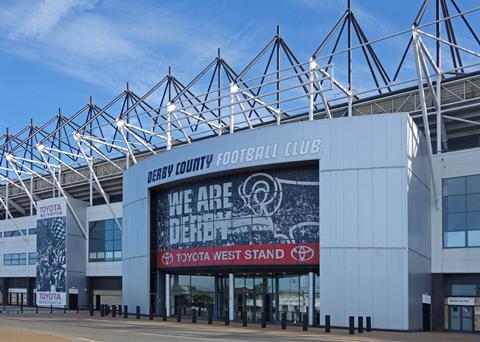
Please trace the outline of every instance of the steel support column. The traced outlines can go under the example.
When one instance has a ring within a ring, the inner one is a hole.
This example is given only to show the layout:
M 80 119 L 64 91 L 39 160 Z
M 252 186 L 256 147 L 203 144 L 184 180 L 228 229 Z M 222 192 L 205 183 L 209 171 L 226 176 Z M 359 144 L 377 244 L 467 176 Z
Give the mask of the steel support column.
M 229 273 L 228 290 L 229 290 L 228 295 L 228 301 L 229 305 L 228 309 L 229 320 L 232 321 L 234 320 L 234 275 L 233 273 Z
M 165 274 L 165 310 L 167 317 L 170 316 L 170 274 Z
M 314 324 L 315 302 L 315 289 L 314 280 L 315 280 L 314 276 L 314 272 L 309 272 L 308 275 L 308 324 L 311 326 L 315 325 Z

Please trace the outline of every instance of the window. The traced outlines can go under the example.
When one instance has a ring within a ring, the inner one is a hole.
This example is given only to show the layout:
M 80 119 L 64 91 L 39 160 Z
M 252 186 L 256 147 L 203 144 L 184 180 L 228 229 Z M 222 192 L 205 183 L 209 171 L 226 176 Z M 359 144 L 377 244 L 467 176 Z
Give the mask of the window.
M 27 253 L 15 253 L 11 254 L 4 254 L 4 266 L 6 266 L 26 265 L 26 263 Z
M 122 239 L 121 232 L 114 219 L 107 219 L 109 220 L 96 221 L 90 222 L 89 233 L 89 261 L 93 262 L 100 261 L 118 261 L 122 259 Z
M 9 237 L 13 237 L 20 236 L 20 231 L 16 230 L 11 230 L 13 231 L 8 231 L 4 232 L 4 236 L 5 238 Z
M 4 266 L 8 266 L 12 265 L 11 261 L 12 255 L 13 254 L 4 254 Z
M 465 279 L 445 280 L 447 281 L 446 288 L 446 296 L 474 297 L 480 296 L 480 280 L 475 277 L 470 277 L 470 276 Z
M 29 253 L 28 254 L 28 264 L 31 265 L 36 265 L 37 253 L 38 252 L 31 252 Z
M 461 177 L 443 179 L 443 241 L 444 248 L 463 247 L 480 247 L 480 175 Z
M 28 230 L 28 234 L 31 235 L 36 235 L 37 233 L 37 228 L 31 228 Z
M 4 234 L 3 234 L 5 238 L 10 237 L 17 237 L 22 235 L 23 232 L 23 235 L 27 235 L 28 230 L 26 229 L 22 229 L 20 230 L 13 230 L 4 232 Z

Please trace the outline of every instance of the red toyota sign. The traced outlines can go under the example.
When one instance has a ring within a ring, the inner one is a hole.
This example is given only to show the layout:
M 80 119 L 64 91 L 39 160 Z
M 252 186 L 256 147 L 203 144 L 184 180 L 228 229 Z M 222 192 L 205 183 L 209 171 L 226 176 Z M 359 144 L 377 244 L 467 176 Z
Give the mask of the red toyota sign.
M 300 265 L 319 265 L 319 246 L 317 242 L 312 243 L 282 244 L 247 245 L 206 247 L 192 248 L 164 251 L 159 251 L 157 255 L 157 267 L 162 268 L 192 267 L 201 266 L 228 265 L 287 265 L 291 264 Z

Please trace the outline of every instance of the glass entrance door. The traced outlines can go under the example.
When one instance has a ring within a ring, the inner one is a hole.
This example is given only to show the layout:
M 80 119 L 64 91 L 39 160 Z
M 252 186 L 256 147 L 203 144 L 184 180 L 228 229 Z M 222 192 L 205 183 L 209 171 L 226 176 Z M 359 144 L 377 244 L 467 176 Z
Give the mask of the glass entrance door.
M 449 330 L 456 331 L 473 331 L 473 322 L 474 312 L 473 307 L 469 306 L 449 306 Z
M 262 317 L 262 314 L 266 300 L 265 289 L 269 287 L 264 283 L 267 282 L 269 278 L 261 277 L 253 277 L 237 276 L 235 279 L 235 318 L 238 320 L 242 320 L 244 315 L 246 315 L 248 321 L 260 321 Z M 266 308 L 267 308 L 272 304 L 269 302 Z
M 462 331 L 473 331 L 473 327 L 474 307 L 468 306 L 463 306 L 462 309 Z

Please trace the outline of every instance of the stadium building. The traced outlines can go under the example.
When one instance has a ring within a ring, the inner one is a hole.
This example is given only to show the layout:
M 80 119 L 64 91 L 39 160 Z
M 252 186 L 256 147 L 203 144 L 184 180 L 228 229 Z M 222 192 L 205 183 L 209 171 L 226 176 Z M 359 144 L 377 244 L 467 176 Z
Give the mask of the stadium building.
M 139 96 L 129 86 L 104 107 L 91 100 L 77 112 L 67 117 L 61 111 L 45 124 L 30 123 L 15 135 L 7 131 L 0 139 L 0 304 L 25 305 L 84 307 L 105 304 L 127 305 L 132 313 L 137 305 L 144 312 L 190 315 L 194 308 L 202 318 L 211 308 L 215 319 L 260 321 L 279 322 L 284 311 L 290 323 L 300 323 L 306 313 L 310 325 L 324 324 L 325 315 L 330 315 L 332 326 L 348 327 L 348 316 L 371 317 L 373 329 L 480 331 L 480 40 L 469 22 L 478 15 L 478 10 L 461 11 L 454 0 L 432 6 L 425 0 L 410 30 L 372 41 L 367 39 L 353 12 L 348 8 L 306 64 L 299 61 L 279 32 L 245 68 L 235 71 L 220 54 L 186 86 L 170 72 L 146 94 Z M 406 47 L 398 62 L 382 64 L 381 53 L 394 45 Z M 428 23 L 424 18 L 431 10 L 438 15 Z M 345 50 L 338 47 L 348 33 Z M 454 37 L 460 26 L 465 34 Z

